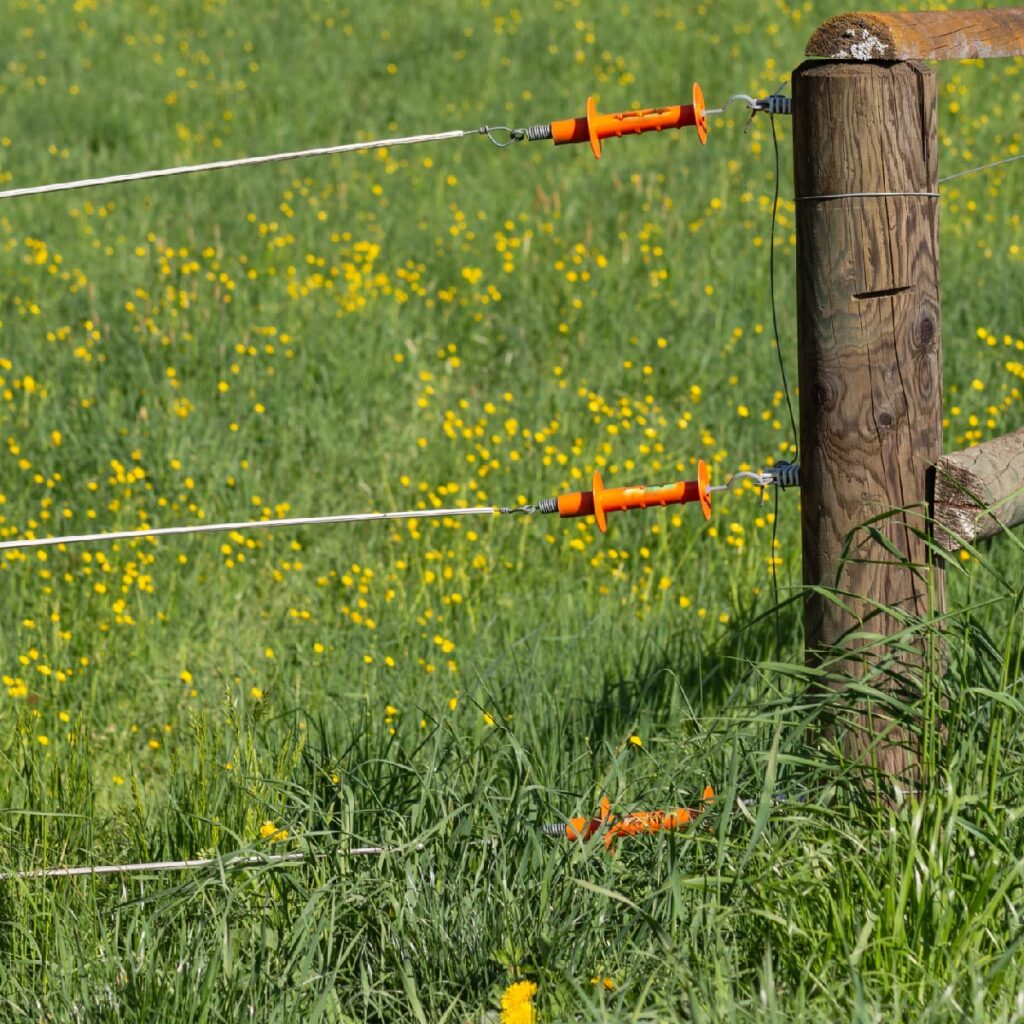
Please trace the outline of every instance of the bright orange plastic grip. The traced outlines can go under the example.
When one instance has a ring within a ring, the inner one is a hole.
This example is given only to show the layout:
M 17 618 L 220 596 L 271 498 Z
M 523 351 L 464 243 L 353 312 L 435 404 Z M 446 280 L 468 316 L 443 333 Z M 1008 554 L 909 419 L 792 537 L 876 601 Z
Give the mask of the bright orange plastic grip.
M 711 514 L 710 483 L 710 472 L 706 463 L 700 459 L 697 466 L 697 480 L 651 487 L 639 486 L 612 488 L 605 488 L 600 472 L 594 471 L 591 491 L 570 493 L 558 497 L 557 504 L 560 517 L 565 518 L 594 515 L 601 533 L 607 531 L 607 515 L 611 512 L 693 502 L 699 502 L 705 519 L 709 519 Z
M 684 829 L 702 815 L 708 804 L 714 801 L 714 789 L 707 785 L 703 792 L 701 809 L 678 807 L 672 811 L 657 810 L 632 812 L 619 817 L 612 814 L 610 802 L 607 797 L 602 797 L 598 817 L 572 817 L 565 828 L 565 836 L 571 841 L 586 841 L 599 831 L 604 830 L 603 842 L 607 849 L 612 850 L 616 838 L 620 836 L 633 836 L 663 831 Z
M 693 83 L 693 104 L 634 110 L 610 114 L 598 114 L 594 97 L 588 98 L 585 117 L 561 120 L 551 123 L 551 135 L 556 145 L 589 141 L 595 158 L 601 158 L 602 140 L 612 137 L 693 126 L 702 144 L 707 141 L 707 123 L 705 103 L 700 85 Z

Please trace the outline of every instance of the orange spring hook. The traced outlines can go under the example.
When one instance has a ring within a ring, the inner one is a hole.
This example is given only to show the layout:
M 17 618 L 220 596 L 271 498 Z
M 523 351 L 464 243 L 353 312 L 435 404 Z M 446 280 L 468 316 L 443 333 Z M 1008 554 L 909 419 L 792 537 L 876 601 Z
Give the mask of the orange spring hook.
M 594 515 L 601 533 L 607 531 L 607 515 L 611 512 L 693 502 L 699 502 L 704 519 L 709 519 L 711 514 L 710 472 L 706 463 L 700 459 L 697 466 L 697 479 L 693 481 L 682 481 L 671 484 L 647 487 L 642 485 L 628 487 L 606 488 L 599 472 L 594 472 L 591 491 L 575 492 L 559 496 L 557 500 L 557 510 L 562 518 Z
M 602 141 L 607 138 L 690 126 L 695 127 L 701 143 L 706 143 L 707 137 L 706 107 L 700 85 L 693 83 L 693 104 L 633 110 L 608 114 L 598 114 L 594 97 L 588 98 L 585 116 L 551 122 L 550 135 L 556 145 L 589 141 L 595 158 L 601 159 Z

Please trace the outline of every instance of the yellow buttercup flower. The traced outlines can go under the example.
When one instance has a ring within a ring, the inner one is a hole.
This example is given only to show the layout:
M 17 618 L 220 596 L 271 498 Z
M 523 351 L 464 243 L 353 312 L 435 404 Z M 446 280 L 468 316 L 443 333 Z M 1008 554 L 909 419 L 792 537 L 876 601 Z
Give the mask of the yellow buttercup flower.
M 274 822 L 268 820 L 261 825 L 259 830 L 261 838 L 274 842 L 286 840 L 289 836 L 288 830 L 279 829 Z
M 507 987 L 501 998 L 501 1024 L 534 1024 L 538 1018 L 531 1000 L 537 991 L 536 983 L 529 981 L 518 981 Z

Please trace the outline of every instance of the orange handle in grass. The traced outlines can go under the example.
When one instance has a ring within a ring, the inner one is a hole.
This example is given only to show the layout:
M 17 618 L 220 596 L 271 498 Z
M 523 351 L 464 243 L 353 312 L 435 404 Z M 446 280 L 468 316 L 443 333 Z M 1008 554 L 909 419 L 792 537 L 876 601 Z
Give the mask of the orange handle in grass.
M 699 84 L 693 84 L 693 104 L 634 110 L 610 114 L 598 114 L 594 97 L 588 98 L 585 117 L 565 119 L 551 123 L 551 135 L 556 145 L 589 141 L 595 158 L 601 158 L 602 140 L 611 137 L 692 126 L 696 128 L 701 143 L 707 143 L 707 124 L 705 103 Z
M 696 810 L 680 807 L 670 811 L 653 810 L 629 813 L 618 818 L 612 815 L 610 802 L 607 797 L 602 797 L 599 815 L 591 818 L 573 817 L 565 828 L 566 837 L 572 841 L 586 841 L 601 829 L 605 830 L 603 841 L 606 848 L 611 849 L 617 837 L 653 833 L 661 831 L 683 829 L 700 816 L 707 804 L 713 802 L 715 794 L 712 786 L 706 786 L 702 795 L 702 807 Z
M 607 515 L 611 512 L 693 502 L 699 502 L 705 519 L 709 519 L 711 514 L 711 502 L 709 489 L 710 473 L 706 463 L 700 459 L 697 468 L 697 480 L 650 487 L 640 486 L 613 488 L 605 488 L 600 473 L 594 472 L 591 491 L 568 493 L 557 498 L 558 512 L 563 519 L 594 514 L 601 533 L 607 531 Z

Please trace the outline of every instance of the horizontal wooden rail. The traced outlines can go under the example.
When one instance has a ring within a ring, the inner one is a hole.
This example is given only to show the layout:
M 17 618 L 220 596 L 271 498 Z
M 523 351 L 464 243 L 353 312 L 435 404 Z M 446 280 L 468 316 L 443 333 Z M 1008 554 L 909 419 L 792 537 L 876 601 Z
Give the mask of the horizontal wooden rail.
M 853 12 L 832 17 L 820 25 L 809 40 L 806 51 L 807 56 L 840 59 L 869 60 L 948 60 L 1018 56 L 1024 55 L 1024 7 L 995 9 L 903 12 Z
M 968 449 L 942 456 L 936 463 L 933 504 L 936 541 L 948 550 L 956 550 L 964 542 L 971 543 L 1000 533 L 1004 530 L 1024 523 L 1024 427 L 1013 432 Z

